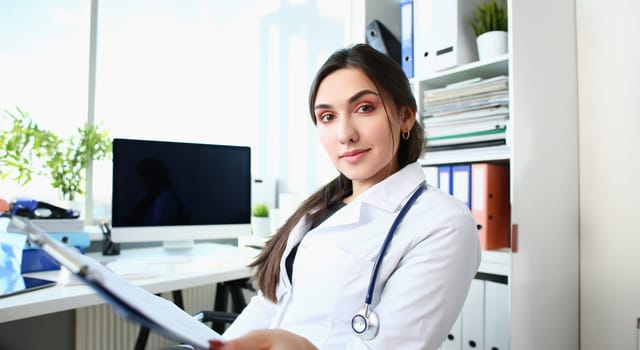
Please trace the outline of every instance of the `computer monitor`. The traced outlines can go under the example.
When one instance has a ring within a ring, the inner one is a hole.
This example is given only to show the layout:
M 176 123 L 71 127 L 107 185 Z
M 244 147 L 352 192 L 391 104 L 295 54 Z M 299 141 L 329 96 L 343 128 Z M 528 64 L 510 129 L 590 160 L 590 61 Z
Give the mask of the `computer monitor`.
M 225 239 L 251 234 L 250 218 L 251 204 L 251 168 L 250 147 L 223 145 L 115 138 L 113 142 L 112 238 L 113 242 L 165 242 L 165 247 L 190 247 L 195 240 Z

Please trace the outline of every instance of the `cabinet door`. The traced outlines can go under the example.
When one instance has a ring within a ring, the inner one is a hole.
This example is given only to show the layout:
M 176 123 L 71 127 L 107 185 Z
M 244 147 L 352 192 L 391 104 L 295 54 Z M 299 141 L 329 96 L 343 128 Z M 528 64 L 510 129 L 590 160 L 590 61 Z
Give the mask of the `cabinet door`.
M 512 155 L 511 164 L 512 222 L 518 225 L 517 236 L 511 239 L 517 243 L 518 251 L 512 254 L 510 280 L 510 348 L 521 350 L 548 349 L 579 350 L 579 346 L 578 163 L 577 85 L 575 31 L 575 5 L 573 1 L 542 0 L 538 1 L 509 1 L 510 99 L 512 123 Z M 537 18 L 545 18 L 545 25 L 541 27 Z M 548 12 L 550 5 L 555 10 Z

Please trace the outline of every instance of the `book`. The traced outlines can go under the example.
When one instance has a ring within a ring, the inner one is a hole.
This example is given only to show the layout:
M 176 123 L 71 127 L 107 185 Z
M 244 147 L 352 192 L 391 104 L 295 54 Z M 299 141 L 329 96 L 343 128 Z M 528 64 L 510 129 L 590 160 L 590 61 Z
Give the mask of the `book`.
M 449 98 L 477 94 L 485 92 L 502 91 L 508 90 L 508 77 L 503 75 L 487 79 L 483 79 L 479 81 L 473 81 L 467 84 L 460 84 L 451 85 L 441 88 L 431 89 L 425 90 L 423 95 L 426 102 L 431 102 Z
M 469 109 L 462 111 L 453 112 L 449 113 L 445 113 L 424 117 L 422 120 L 425 125 L 431 123 L 449 122 L 455 120 L 467 120 L 480 118 L 492 116 L 497 115 L 508 115 L 509 111 L 508 106 L 504 105 L 497 105 L 497 106 L 477 108 L 473 109 Z
M 438 137 L 476 132 L 504 128 L 508 123 L 508 115 L 497 115 L 494 116 L 466 121 L 465 120 L 459 121 L 431 123 L 424 125 L 426 134 L 428 139 L 432 137 Z
M 490 130 L 448 135 L 437 137 L 432 137 L 427 140 L 427 149 L 434 147 L 432 146 L 448 145 L 479 142 L 498 140 L 506 140 L 506 126 Z

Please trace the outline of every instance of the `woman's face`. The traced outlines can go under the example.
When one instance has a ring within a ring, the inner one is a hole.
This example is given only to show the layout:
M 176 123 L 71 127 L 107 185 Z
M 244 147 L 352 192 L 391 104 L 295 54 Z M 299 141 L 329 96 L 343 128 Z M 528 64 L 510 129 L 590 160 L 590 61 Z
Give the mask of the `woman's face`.
M 400 119 L 395 113 L 395 107 L 388 105 L 385 111 L 380 93 L 372 81 L 358 68 L 344 68 L 336 71 L 327 76 L 319 85 L 314 106 L 314 111 L 319 139 L 338 171 L 353 181 L 355 191 L 356 186 L 363 190 L 382 180 L 397 170 L 396 152 L 398 147 L 402 125 Z

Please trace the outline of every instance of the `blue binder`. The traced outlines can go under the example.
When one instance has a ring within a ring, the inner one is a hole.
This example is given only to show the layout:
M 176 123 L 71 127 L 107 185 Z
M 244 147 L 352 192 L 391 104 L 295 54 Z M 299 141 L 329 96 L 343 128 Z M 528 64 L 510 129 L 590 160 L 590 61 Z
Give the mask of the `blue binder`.
M 413 4 L 413 0 L 403 0 L 401 3 L 401 51 L 402 67 L 408 79 L 414 77 L 414 43 Z
M 451 194 L 456 198 L 460 200 L 464 203 L 471 209 L 472 192 L 471 169 L 471 164 L 462 164 L 460 165 L 456 165 L 451 167 Z
M 443 191 L 449 194 L 452 194 L 451 177 L 451 166 L 447 165 L 440 165 L 442 166 L 438 166 L 438 188 Z

